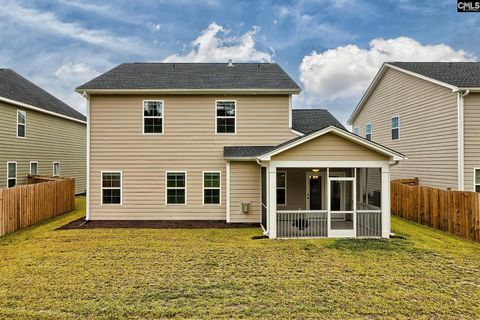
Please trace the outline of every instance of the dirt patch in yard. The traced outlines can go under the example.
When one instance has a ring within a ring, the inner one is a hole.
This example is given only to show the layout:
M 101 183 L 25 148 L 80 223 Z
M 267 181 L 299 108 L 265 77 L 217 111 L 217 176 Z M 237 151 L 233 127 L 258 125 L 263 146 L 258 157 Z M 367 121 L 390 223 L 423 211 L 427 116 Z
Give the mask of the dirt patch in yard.
M 257 228 L 261 225 L 257 223 L 227 223 L 223 220 L 142 220 L 111 220 L 107 221 L 103 220 L 85 221 L 85 218 L 80 218 L 58 228 L 56 230 L 81 229 L 112 228 L 137 228 L 160 229 L 220 229 L 243 228 Z

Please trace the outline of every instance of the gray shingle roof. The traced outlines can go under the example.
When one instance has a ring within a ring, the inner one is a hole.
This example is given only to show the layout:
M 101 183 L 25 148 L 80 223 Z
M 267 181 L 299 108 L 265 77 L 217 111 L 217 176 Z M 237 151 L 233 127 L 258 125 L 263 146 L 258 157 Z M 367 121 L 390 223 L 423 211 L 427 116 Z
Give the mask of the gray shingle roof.
M 388 64 L 434 79 L 457 87 L 480 87 L 480 62 L 388 62 Z
M 98 89 L 136 90 L 147 89 L 196 90 L 209 89 L 225 90 L 240 89 L 281 90 L 300 91 L 300 88 L 278 64 L 266 63 L 234 63 L 233 67 L 225 63 L 124 63 L 76 88 L 76 91 Z
M 48 111 L 73 118 L 83 121 L 86 121 L 86 117 L 63 102 L 10 69 L 0 69 L 0 96 L 12 100 L 39 108 Z
M 243 157 L 249 158 L 258 156 L 268 152 L 274 148 L 276 147 L 272 146 L 236 146 L 230 147 L 226 146 L 228 147 L 224 147 L 224 157 L 226 158 Z
M 343 125 L 326 109 L 292 109 L 292 128 L 297 131 L 304 133 L 308 133 L 314 131 L 327 127 L 330 125 L 334 125 L 340 128 L 345 129 Z
M 335 126 L 341 129 L 346 130 L 342 124 L 326 109 L 292 109 L 292 128 L 307 135 L 311 134 L 317 131 L 325 128 L 329 126 Z M 283 146 L 305 136 L 299 136 L 275 146 L 242 146 L 224 147 L 224 158 L 246 157 L 249 158 L 256 157 Z

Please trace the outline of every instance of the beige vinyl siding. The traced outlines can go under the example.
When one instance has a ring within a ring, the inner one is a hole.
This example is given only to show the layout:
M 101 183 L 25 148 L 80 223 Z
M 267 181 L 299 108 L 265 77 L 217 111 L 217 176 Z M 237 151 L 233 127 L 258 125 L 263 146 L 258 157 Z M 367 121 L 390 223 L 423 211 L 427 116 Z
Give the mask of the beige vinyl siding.
M 391 168 L 391 179 L 418 177 L 421 184 L 442 188 L 458 188 L 457 113 L 457 96 L 452 90 L 390 68 L 386 72 L 376 88 L 353 123 L 353 127 L 359 127 L 361 136 L 365 137 L 365 123 L 372 123 L 373 127 L 372 140 L 393 149 L 406 155 L 409 159 Z M 400 115 L 400 140 L 391 141 L 391 117 Z
M 474 191 L 474 168 L 480 168 L 480 93 L 471 93 L 464 98 L 464 175 L 465 191 Z
M 327 133 L 276 155 L 272 157 L 272 161 L 323 161 L 321 160 L 330 161 L 328 160 L 339 161 L 343 160 L 348 161 L 354 160 L 361 161 L 383 161 L 388 159 L 387 157 L 382 155 L 377 152 L 372 150 L 332 133 Z
M 231 194 L 230 208 L 231 222 L 261 222 L 261 194 L 260 190 L 261 168 L 256 162 L 239 162 L 231 161 L 230 196 Z M 243 202 L 250 202 L 250 211 L 248 214 L 242 213 L 241 206 Z
M 92 95 L 90 100 L 91 140 L 91 198 L 90 211 L 92 220 L 110 219 L 226 219 L 226 163 L 223 157 L 223 146 L 260 145 L 274 145 L 287 140 L 295 136 L 288 127 L 288 95 L 278 96 L 241 95 L 243 96 L 207 95 Z M 123 205 L 101 205 L 100 172 L 110 170 L 123 171 Z M 164 135 L 142 135 L 142 100 L 164 100 Z M 165 205 L 165 171 L 187 171 L 187 205 Z M 228 100 L 236 100 L 237 134 L 215 134 L 215 100 Z M 221 171 L 221 205 L 202 206 L 202 171 Z
M 76 188 L 76 193 L 84 193 L 86 189 L 86 125 L 28 109 L 0 102 L 0 188 L 6 187 L 7 161 L 17 161 L 17 185 L 25 184 L 27 175 L 30 169 L 30 161 L 38 161 L 38 174 L 52 176 L 53 172 L 53 162 L 57 160 L 60 164 L 61 176 L 71 177 L 75 178 Z M 26 138 L 16 138 L 17 110 L 26 111 Z

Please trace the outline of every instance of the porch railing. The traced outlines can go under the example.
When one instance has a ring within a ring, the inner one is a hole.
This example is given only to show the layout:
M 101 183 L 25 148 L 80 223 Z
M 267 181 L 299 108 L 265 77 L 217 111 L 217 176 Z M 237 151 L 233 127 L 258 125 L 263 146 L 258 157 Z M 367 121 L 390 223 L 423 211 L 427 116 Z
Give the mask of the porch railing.
M 320 237 L 327 237 L 327 211 L 319 210 L 295 210 L 291 211 L 284 210 L 280 211 L 277 211 L 277 237 L 282 238 Z
M 381 215 L 382 215 L 381 211 L 357 211 L 356 232 L 356 237 L 382 237 L 382 226 Z

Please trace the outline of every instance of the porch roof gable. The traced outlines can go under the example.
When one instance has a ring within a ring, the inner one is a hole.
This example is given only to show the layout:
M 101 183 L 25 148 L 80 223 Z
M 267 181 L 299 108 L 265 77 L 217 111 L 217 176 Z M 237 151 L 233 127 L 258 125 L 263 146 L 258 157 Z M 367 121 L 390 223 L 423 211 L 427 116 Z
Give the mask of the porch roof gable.
M 279 154 L 287 150 L 328 133 L 332 133 L 384 155 L 389 156 L 394 161 L 407 160 L 406 156 L 396 151 L 377 143 L 363 138 L 344 129 L 332 125 L 327 127 L 310 133 L 306 135 L 297 137 L 275 146 L 255 146 L 233 147 L 224 147 L 224 156 L 226 159 L 237 160 L 249 160 L 270 161 L 272 156 Z

